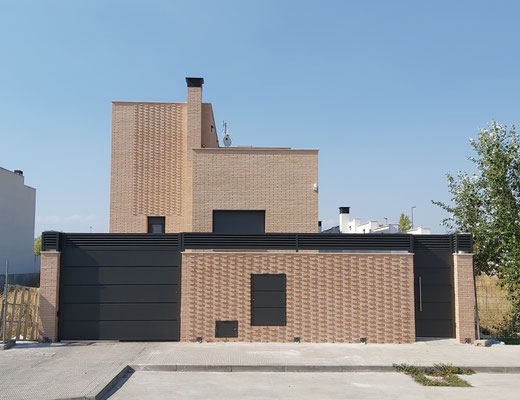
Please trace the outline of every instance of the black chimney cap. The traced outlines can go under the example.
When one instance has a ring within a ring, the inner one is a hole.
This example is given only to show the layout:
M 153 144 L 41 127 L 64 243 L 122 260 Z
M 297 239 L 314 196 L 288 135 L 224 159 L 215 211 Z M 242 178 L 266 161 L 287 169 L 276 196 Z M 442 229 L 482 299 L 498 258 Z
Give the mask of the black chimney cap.
M 188 87 L 202 87 L 202 86 L 204 82 L 204 78 L 186 77 L 186 82 Z
M 339 213 L 342 214 L 349 214 L 350 212 L 350 207 L 339 207 Z
M 23 176 L 23 171 L 21 170 L 14 170 L 13 172 L 16 174 Z

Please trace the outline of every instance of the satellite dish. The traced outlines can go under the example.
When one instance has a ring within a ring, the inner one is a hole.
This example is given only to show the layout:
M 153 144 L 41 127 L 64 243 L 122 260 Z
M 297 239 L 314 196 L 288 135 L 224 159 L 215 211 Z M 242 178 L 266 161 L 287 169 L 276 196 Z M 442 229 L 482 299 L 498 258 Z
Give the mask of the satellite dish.
M 223 142 L 226 147 L 230 147 L 232 143 L 231 137 L 229 133 L 226 133 L 223 137 Z
M 222 124 L 222 125 L 224 129 L 223 133 L 223 137 L 222 140 L 224 144 L 226 147 L 230 147 L 232 143 L 231 137 L 228 130 L 227 129 L 227 124 L 224 120 Z

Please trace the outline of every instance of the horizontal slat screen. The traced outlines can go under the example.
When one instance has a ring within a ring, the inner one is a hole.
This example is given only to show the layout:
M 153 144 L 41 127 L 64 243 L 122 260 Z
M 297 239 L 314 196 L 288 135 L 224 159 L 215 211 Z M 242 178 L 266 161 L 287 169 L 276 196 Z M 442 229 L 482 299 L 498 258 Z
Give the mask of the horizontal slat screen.
M 74 246 L 89 247 L 104 247 L 108 246 L 112 247 L 117 246 L 171 246 L 178 247 L 179 243 L 179 234 L 66 234 L 65 243 L 64 243 L 66 247 Z
M 462 251 L 470 253 L 474 252 L 473 251 L 473 239 L 471 234 L 458 234 L 454 237 L 456 237 L 456 250 L 457 252 Z
M 233 234 L 203 233 L 154 234 L 93 234 L 61 233 L 52 231 L 43 233 L 43 239 L 42 244 L 43 250 L 57 250 L 61 247 L 89 247 L 93 248 L 114 247 L 175 247 L 181 250 L 188 249 L 268 249 L 291 250 L 373 250 L 406 251 L 413 252 L 417 246 L 434 250 L 472 251 L 472 238 L 471 234 L 447 235 L 372 234 L 329 234 L 309 233 Z
M 59 250 L 59 246 L 60 232 L 52 231 L 47 231 L 42 234 L 42 249 L 43 251 L 54 250 Z
M 303 249 L 332 250 L 339 249 L 394 250 L 410 251 L 410 236 L 397 234 L 298 234 L 298 248 Z
M 296 234 L 231 234 L 197 233 L 185 233 L 183 241 L 184 248 L 195 249 L 284 249 L 296 249 Z

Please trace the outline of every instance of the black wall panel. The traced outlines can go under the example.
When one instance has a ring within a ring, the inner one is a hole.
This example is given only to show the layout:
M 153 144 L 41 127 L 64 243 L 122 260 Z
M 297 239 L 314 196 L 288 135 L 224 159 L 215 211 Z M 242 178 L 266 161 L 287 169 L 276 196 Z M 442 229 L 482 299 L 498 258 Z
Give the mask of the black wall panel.
M 286 274 L 251 274 L 251 325 L 256 326 L 282 326 L 286 325 Z
M 419 235 L 414 238 L 414 280 L 416 337 L 446 337 L 450 338 L 455 336 L 454 323 L 453 260 L 453 246 L 452 237 L 448 235 Z

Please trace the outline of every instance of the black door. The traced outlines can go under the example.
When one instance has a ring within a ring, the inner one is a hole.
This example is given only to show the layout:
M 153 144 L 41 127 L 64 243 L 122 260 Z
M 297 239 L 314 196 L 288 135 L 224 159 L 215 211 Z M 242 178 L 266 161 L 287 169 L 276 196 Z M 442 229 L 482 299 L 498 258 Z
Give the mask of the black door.
M 177 235 L 155 235 L 67 235 L 62 252 L 60 279 L 59 340 L 179 340 L 180 296 L 180 253 L 177 246 Z
M 445 235 L 426 235 L 422 236 L 416 235 L 414 239 L 414 277 L 416 337 L 454 337 L 453 269 L 453 253 L 450 237 Z
M 213 233 L 238 234 L 261 234 L 265 233 L 265 210 L 213 210 Z

